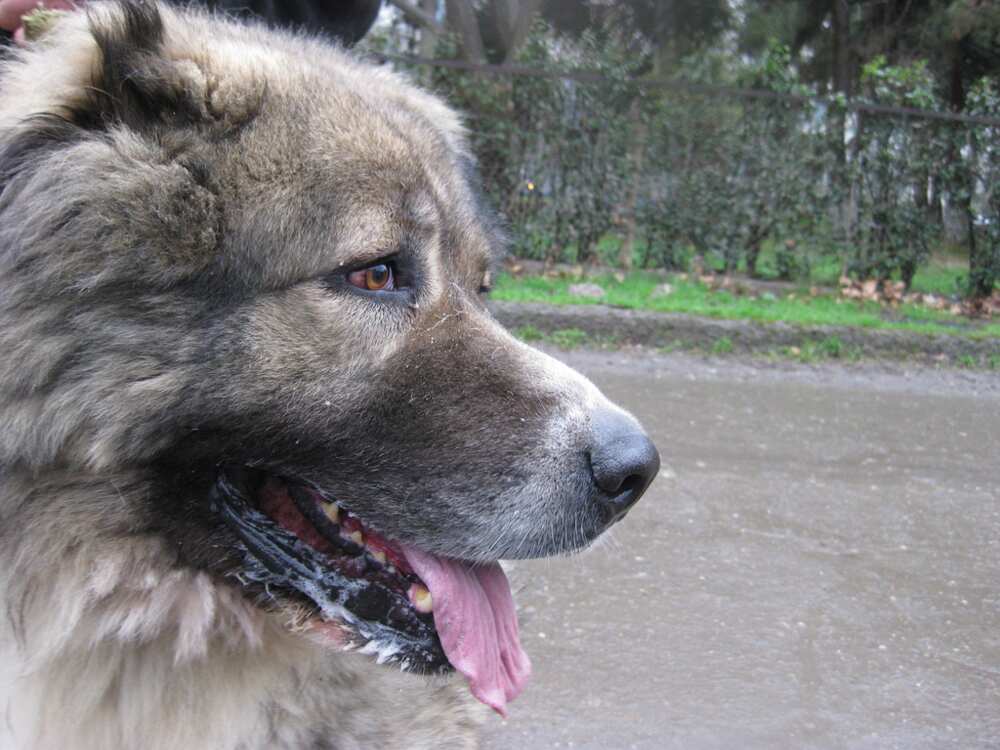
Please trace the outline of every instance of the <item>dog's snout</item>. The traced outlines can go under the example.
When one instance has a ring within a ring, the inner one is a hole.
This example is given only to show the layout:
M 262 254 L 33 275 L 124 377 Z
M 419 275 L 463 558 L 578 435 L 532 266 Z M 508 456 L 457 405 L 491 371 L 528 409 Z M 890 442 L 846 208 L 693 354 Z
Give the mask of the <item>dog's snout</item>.
M 660 457 L 655 445 L 630 417 L 618 411 L 601 410 L 592 417 L 593 444 L 590 455 L 591 467 L 595 483 L 601 491 L 600 501 L 609 523 L 619 520 L 641 497 L 659 471 Z

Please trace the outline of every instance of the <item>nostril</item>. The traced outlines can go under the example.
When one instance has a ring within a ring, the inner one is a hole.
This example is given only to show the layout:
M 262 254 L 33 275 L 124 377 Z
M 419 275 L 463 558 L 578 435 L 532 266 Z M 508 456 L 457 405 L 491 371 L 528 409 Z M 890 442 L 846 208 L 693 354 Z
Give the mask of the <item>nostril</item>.
M 656 474 L 632 473 L 625 476 L 617 475 L 609 475 L 598 470 L 594 472 L 595 482 L 602 492 L 597 499 L 608 524 L 621 519 L 642 496 Z
M 630 495 L 641 495 L 646 486 L 647 482 L 646 478 L 638 474 L 631 474 L 625 478 L 620 485 L 616 494 L 620 496 Z
M 592 454 L 590 460 L 595 483 L 605 493 L 612 496 L 622 495 L 628 492 L 640 491 L 645 483 L 645 479 L 640 473 L 628 473 L 628 467 L 616 457 L 595 461 Z
M 641 497 L 659 470 L 660 458 L 655 446 L 630 417 L 619 411 L 596 414 L 593 419 L 594 444 L 590 454 L 591 468 L 595 484 L 602 491 L 599 501 L 610 523 L 621 518 Z

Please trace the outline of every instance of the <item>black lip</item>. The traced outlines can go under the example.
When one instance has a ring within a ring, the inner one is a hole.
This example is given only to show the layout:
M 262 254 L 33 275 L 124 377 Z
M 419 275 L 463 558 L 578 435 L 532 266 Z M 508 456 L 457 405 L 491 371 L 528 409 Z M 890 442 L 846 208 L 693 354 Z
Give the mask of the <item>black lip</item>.
M 405 671 L 424 673 L 444 673 L 452 670 L 430 618 L 416 612 L 405 595 L 377 580 L 349 577 L 338 570 L 321 554 L 253 507 L 240 487 L 221 470 L 211 490 L 211 507 L 237 536 L 244 556 L 244 569 L 240 573 L 250 583 L 288 590 L 305 597 L 319 608 L 324 619 L 335 620 L 352 632 L 352 645 L 378 655 L 380 662 L 399 663 Z

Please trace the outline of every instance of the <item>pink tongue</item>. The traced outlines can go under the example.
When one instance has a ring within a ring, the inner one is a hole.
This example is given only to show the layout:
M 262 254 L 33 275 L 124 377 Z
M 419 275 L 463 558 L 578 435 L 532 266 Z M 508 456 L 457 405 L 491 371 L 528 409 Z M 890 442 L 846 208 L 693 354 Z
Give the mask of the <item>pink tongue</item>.
M 472 694 L 506 718 L 506 704 L 521 692 L 531 672 L 530 662 L 519 641 L 517 620 L 512 596 L 506 576 L 498 563 L 474 564 L 438 557 L 411 547 L 402 547 L 406 560 L 431 591 L 435 625 L 445 653 L 454 668 L 467 678 Z

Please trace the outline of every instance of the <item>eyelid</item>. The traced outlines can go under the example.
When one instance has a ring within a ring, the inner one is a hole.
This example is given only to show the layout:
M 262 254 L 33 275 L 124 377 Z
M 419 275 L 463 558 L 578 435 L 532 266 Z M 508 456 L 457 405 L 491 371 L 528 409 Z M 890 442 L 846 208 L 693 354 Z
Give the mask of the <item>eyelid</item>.
M 394 270 L 398 270 L 397 253 L 393 253 L 374 255 L 370 257 L 364 257 L 354 258 L 347 262 L 340 265 L 338 272 L 343 273 L 345 276 L 351 273 L 368 269 L 381 264 L 392 266 Z
M 410 267 L 409 262 L 399 263 L 398 252 L 363 260 L 353 259 L 349 262 L 342 264 L 334 271 L 327 273 L 322 277 L 325 285 L 330 291 L 360 296 L 381 304 L 410 304 L 415 300 L 416 288 L 419 277 Z M 382 264 L 389 266 L 393 274 L 394 288 L 372 290 L 355 285 L 350 280 L 350 276 L 355 273 L 364 271 Z

